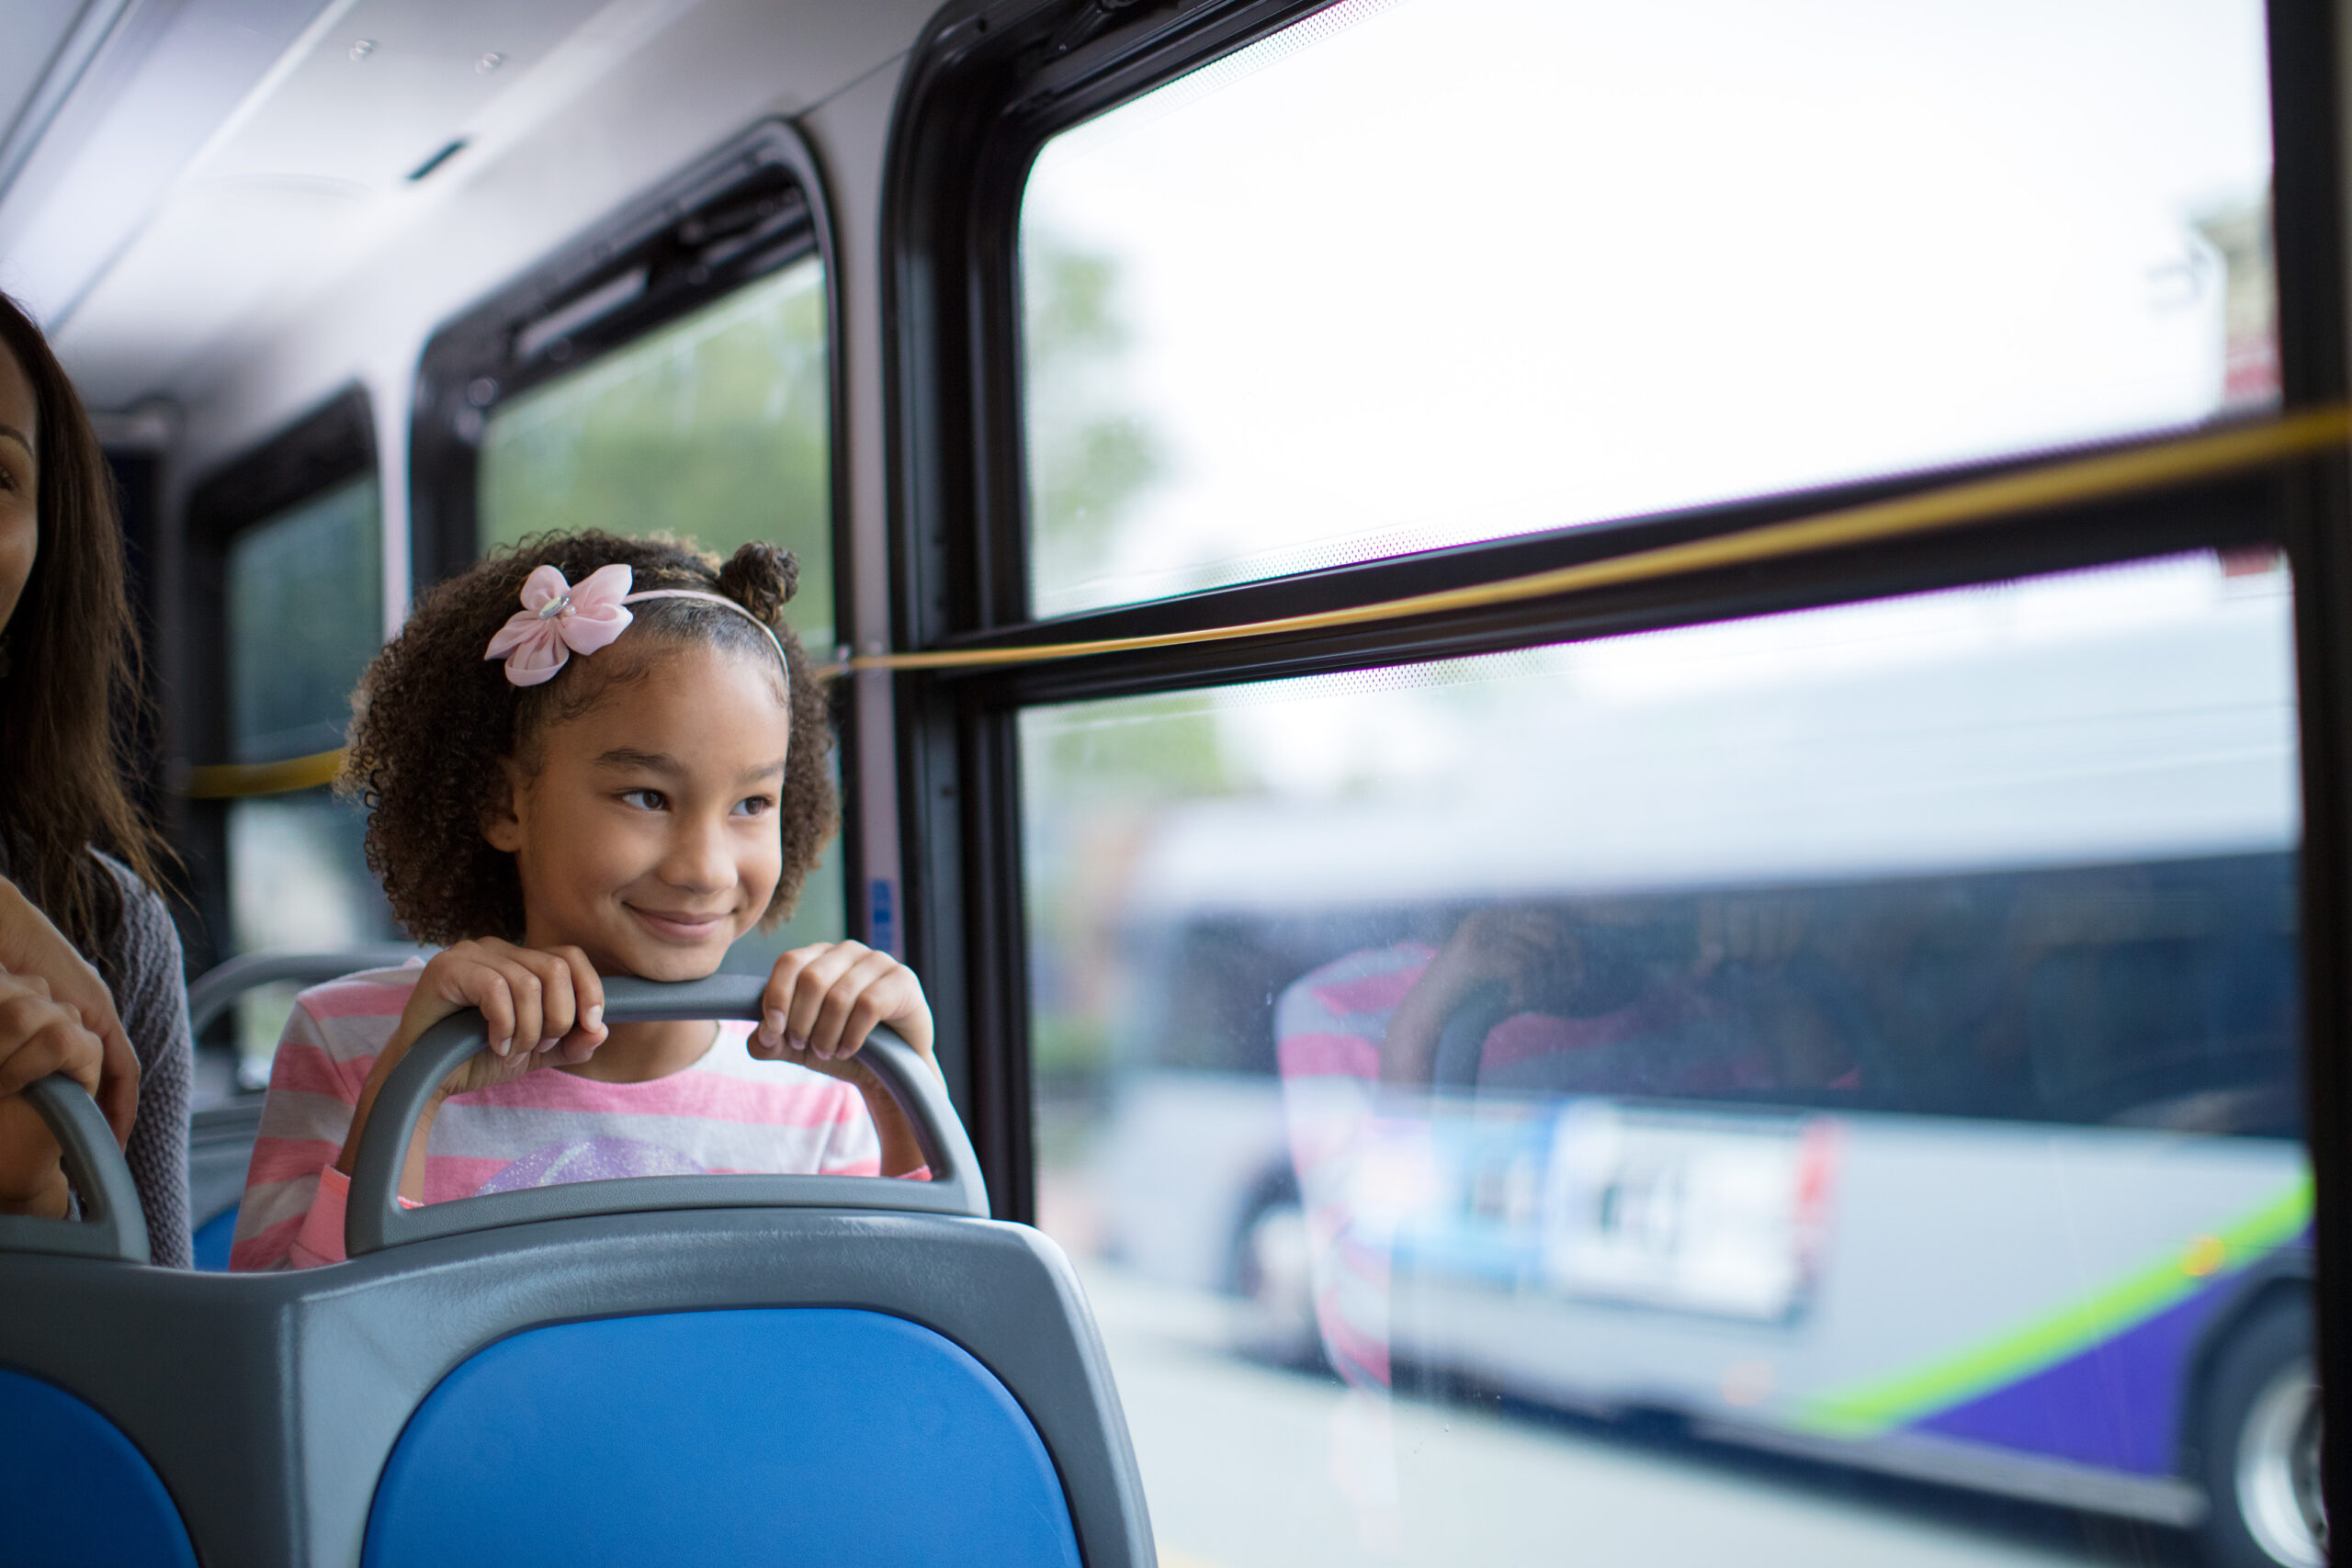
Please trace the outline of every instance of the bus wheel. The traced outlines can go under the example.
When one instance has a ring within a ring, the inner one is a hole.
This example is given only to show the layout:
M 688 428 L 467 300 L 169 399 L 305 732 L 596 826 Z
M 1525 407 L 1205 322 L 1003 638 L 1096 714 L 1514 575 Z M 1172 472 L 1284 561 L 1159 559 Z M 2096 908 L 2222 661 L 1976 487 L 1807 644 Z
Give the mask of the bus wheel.
M 1297 1199 L 1283 1193 L 1262 1204 L 1242 1225 L 1235 1244 L 1236 1257 L 1233 1273 L 1239 1298 L 1233 1328 L 1236 1348 L 1250 1358 L 1278 1366 L 1312 1370 L 1324 1364 L 1314 1306 L 1310 1249 L 1305 1215 Z
M 2232 1338 L 2213 1367 L 2200 1432 L 2203 1475 L 2210 1505 L 2201 1532 L 2206 1560 L 2213 1568 L 2322 1568 L 2328 1559 L 2320 1474 L 2321 1416 L 2312 1353 L 2309 1303 L 2299 1299 L 2267 1307 Z

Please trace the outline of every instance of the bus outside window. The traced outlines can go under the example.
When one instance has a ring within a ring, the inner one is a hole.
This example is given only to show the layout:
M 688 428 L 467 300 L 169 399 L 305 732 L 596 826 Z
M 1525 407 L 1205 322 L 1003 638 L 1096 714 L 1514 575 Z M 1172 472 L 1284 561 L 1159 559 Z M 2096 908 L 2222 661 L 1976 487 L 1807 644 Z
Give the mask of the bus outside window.
M 2264 7 L 1789 3 L 1635 8 L 1533 0 L 1341 0 L 1209 61 L 1168 43 L 1182 73 L 1044 137 L 1017 208 L 1028 624 L 945 627 L 1050 638 L 1035 621 L 1086 613 L 1085 637 L 1272 617 L 1274 632 L 1015 688 L 1036 1212 L 1094 1289 L 1170 1561 L 2050 1563 L 2177 1551 L 2188 1531 L 2216 1566 L 2321 1562 L 2298 935 L 2300 807 L 2292 583 L 2275 549 L 2181 550 L 2247 533 L 2248 519 L 2043 556 L 2018 581 L 1944 590 L 1996 565 L 1878 566 L 1934 592 L 1759 574 L 1741 590 L 1826 607 L 1758 616 L 1736 598 L 1627 602 L 1682 628 L 1443 659 L 1544 639 L 1542 604 L 1396 625 L 1393 653 L 1280 620 L 1419 588 L 1381 560 L 1446 549 L 1433 588 L 1584 559 L 1569 531 L 1717 505 L 1802 516 L 1770 498 L 2199 426 L 2281 401 Z
M 481 547 L 505 545 L 543 530 L 589 528 L 638 536 L 667 530 L 724 558 L 752 538 L 771 540 L 799 556 L 799 588 L 786 615 L 816 663 L 829 660 L 835 637 L 825 279 L 821 262 L 812 256 L 786 267 L 582 366 L 495 405 L 484 424 L 480 451 L 478 517 Z M 810 942 L 840 940 L 847 928 L 838 840 L 808 880 L 797 912 L 773 935 L 753 933 L 728 959 L 728 967 L 764 973 L 777 953 Z
M 2297 758 L 2289 579 L 2273 556 L 2177 557 L 2125 567 L 1449 662 L 1029 710 L 1022 723 L 1043 1224 L 1089 1261 L 1164 1540 L 1225 1565 L 1282 1561 L 1288 1518 L 1311 1513 L 1371 1562 L 1549 1561 L 1571 1496 L 1577 1533 L 1643 1544 L 1605 1561 L 1713 1562 L 1735 1517 L 1750 1562 L 1982 1562 L 2071 1560 L 2064 1531 L 1996 1506 L 1905 1522 L 1891 1477 L 1923 1478 L 2183 1528 L 2265 1495 L 2275 1562 L 2314 1562 L 2308 1167 L 2300 1140 Z M 1691 1470 L 1589 1415 L 1668 1416 L 1683 1429 L 1848 1468 L 1766 1508 L 1743 1500 L 1759 1472 Z M 1337 1372 L 1313 1382 L 1204 1359 L 1237 1348 L 1262 1362 Z

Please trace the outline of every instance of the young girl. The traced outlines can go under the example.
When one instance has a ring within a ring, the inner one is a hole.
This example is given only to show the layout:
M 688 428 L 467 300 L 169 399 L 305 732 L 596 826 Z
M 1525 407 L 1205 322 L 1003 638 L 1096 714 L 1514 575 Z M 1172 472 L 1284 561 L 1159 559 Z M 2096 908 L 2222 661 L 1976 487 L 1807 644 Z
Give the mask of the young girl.
M 447 1081 L 410 1147 L 401 1197 L 426 1202 L 573 1180 L 703 1170 L 912 1175 L 922 1159 L 910 1128 L 855 1054 L 876 1024 L 888 1023 L 930 1061 L 933 1023 L 915 976 L 890 957 L 851 942 L 801 947 L 775 964 L 760 1024 L 603 1022 L 601 974 L 676 982 L 712 975 L 735 939 L 789 912 L 834 823 L 825 705 L 797 640 L 778 617 L 797 576 L 792 557 L 749 544 L 723 566 L 675 544 L 586 534 L 539 536 L 431 592 L 361 681 L 342 787 L 368 806 L 367 853 L 398 919 L 420 940 L 449 944 L 423 966 L 354 975 L 299 997 L 276 1059 L 232 1251 L 235 1269 L 304 1267 L 340 1259 L 349 1173 L 375 1098 L 390 1069 L 431 1024 L 466 1007 L 481 1010 L 491 1043 Z

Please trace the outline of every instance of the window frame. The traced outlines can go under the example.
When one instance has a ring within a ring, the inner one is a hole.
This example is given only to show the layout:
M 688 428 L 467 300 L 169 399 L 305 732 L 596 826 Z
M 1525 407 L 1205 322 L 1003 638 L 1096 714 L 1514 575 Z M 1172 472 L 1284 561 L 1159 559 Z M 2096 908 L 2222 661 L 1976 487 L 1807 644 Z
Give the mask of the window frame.
M 1023 706 L 1412 661 L 1947 587 L 2205 546 L 2280 544 L 2294 570 L 2304 829 L 2301 877 L 2308 1147 L 2314 1171 L 2323 1408 L 2330 1430 L 2352 1433 L 2352 1325 L 2340 1309 L 2352 1271 L 2344 1127 L 2352 1123 L 2352 976 L 2336 958 L 2352 940 L 2352 486 L 2340 451 L 2118 502 L 2072 505 L 1971 529 L 1495 609 L 1388 624 L 974 671 L 902 672 L 896 676 L 909 947 L 950 1035 L 967 1039 L 967 1079 L 957 1086 L 1000 1215 L 1034 1216 L 1016 716 Z M 894 632 L 899 649 L 950 649 L 1167 632 L 1351 605 L 1713 536 L 2027 467 L 2044 452 L 1341 567 L 1044 621 L 1027 616 L 1017 243 L 1022 190 L 1035 153 L 1054 132 L 1325 7 L 1322 0 L 1216 0 L 1174 6 L 1102 0 L 956 0 L 935 17 L 910 58 L 895 120 L 883 214 Z M 2346 395 L 2336 16 L 2324 6 L 2274 0 L 2267 14 L 2282 412 L 2325 406 Z M 2352 1517 L 2352 1441 L 2331 1444 L 2324 1484 L 2335 1517 Z
M 209 469 L 189 491 L 177 588 L 181 603 L 178 672 L 171 682 L 173 730 L 180 755 L 198 763 L 230 761 L 227 573 L 230 547 L 240 533 L 359 478 L 382 482 L 372 405 L 365 387 L 354 383 L 255 446 Z M 228 799 L 184 798 L 177 802 L 175 840 L 186 863 L 186 889 L 198 919 L 184 931 L 190 972 L 198 973 L 229 956 Z
M 813 255 L 822 269 L 831 584 L 838 640 L 846 645 L 854 631 L 842 286 L 831 205 L 818 154 L 793 123 L 764 118 L 679 170 L 434 331 L 422 354 L 415 379 L 410 432 L 412 583 L 419 592 L 469 566 L 479 556 L 479 437 L 501 402 L 576 370 Z M 841 773 L 841 861 L 849 934 L 871 935 L 873 916 L 855 783 L 855 705 L 838 689 L 831 705 Z M 748 197 L 779 191 L 797 192 L 800 209 L 756 243 L 706 261 L 734 243 L 741 230 L 696 239 L 695 223 Z M 641 266 L 648 268 L 646 289 L 526 354 L 518 353 L 521 335 Z M 815 662 L 831 660 L 832 649 L 810 649 Z

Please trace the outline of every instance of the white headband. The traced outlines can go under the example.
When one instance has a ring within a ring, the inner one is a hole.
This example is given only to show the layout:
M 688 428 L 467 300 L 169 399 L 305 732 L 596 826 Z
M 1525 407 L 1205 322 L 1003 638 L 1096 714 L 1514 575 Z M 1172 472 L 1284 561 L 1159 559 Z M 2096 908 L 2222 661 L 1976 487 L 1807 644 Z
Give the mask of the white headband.
M 774 629 L 738 602 L 713 592 L 684 589 L 659 589 L 632 592 L 633 570 L 627 564 L 614 564 L 596 570 L 575 589 L 552 564 L 537 567 L 525 581 L 520 596 L 525 608 L 508 619 L 488 645 L 485 659 L 504 659 L 506 678 L 517 686 L 537 685 L 552 678 L 574 653 L 591 655 L 613 642 L 634 621 L 627 604 L 662 598 L 695 599 L 718 604 L 741 615 L 766 635 L 789 683 L 789 664 Z

